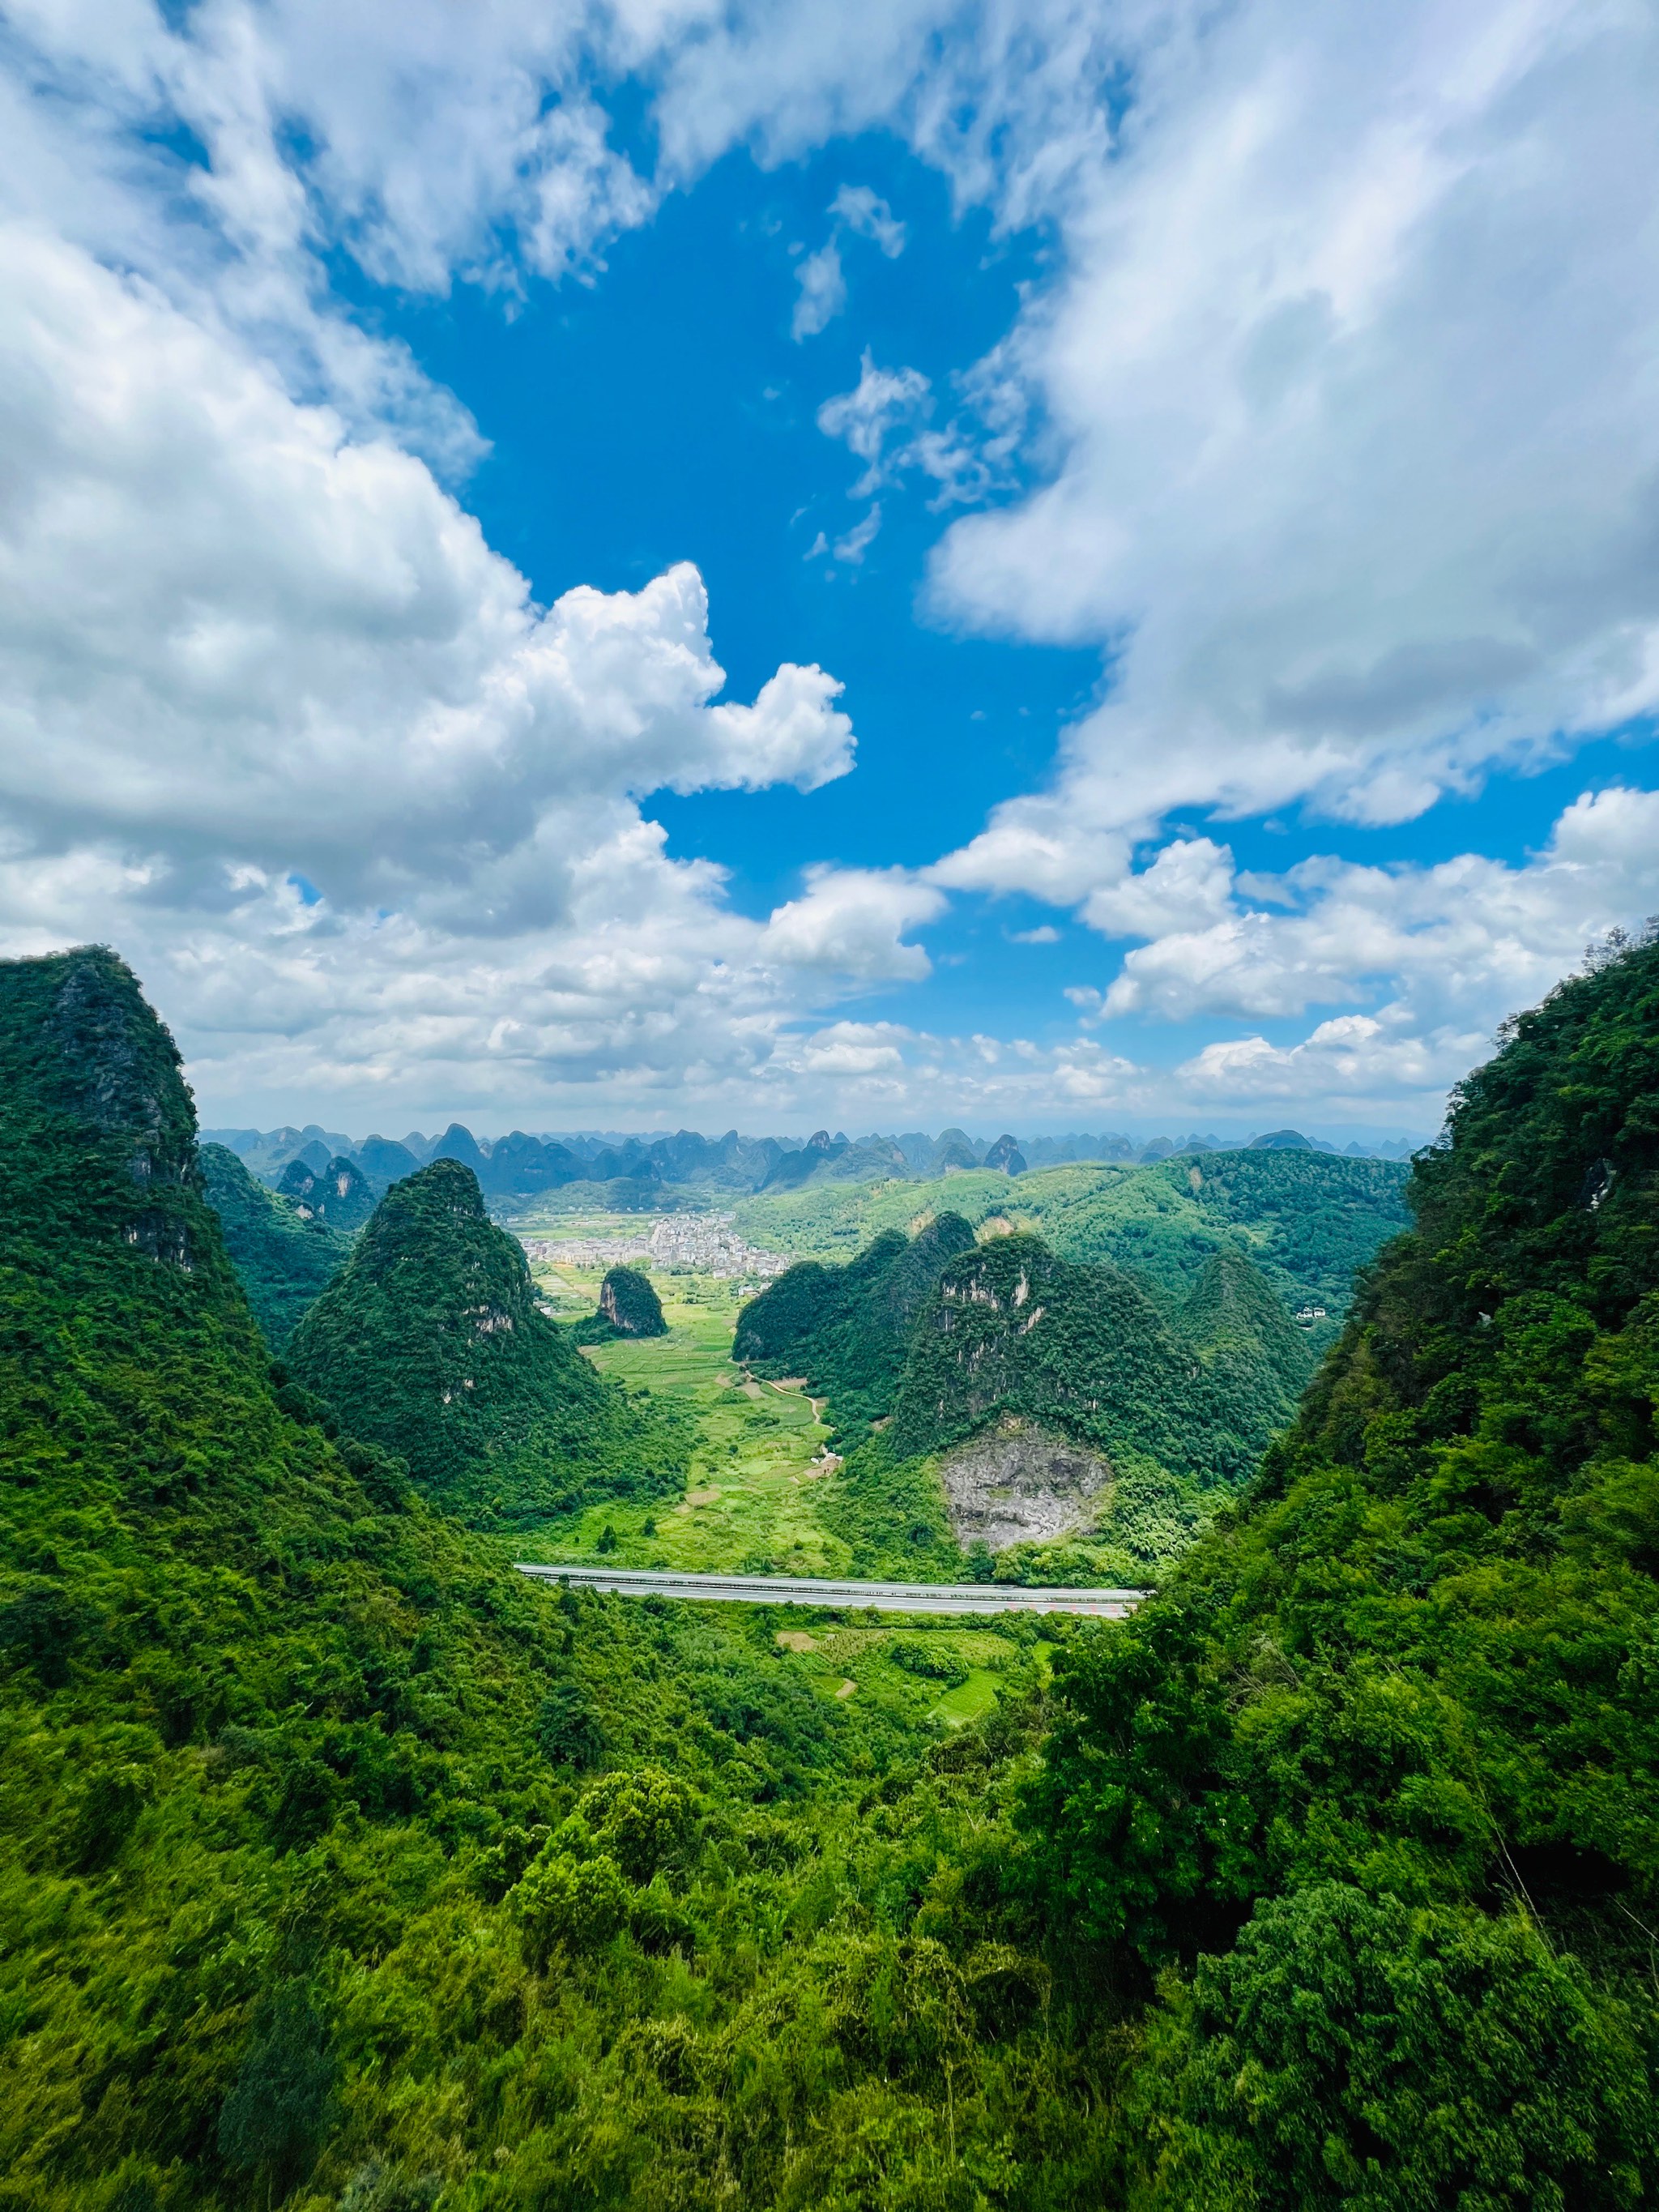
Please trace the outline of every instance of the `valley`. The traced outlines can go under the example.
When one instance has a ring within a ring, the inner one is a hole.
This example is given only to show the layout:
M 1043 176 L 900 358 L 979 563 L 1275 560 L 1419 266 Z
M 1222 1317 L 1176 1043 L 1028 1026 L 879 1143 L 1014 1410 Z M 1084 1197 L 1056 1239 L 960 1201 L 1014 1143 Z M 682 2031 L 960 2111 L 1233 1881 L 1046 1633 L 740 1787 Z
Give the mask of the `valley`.
M 749 1253 L 818 1243 L 764 1284 L 642 1254 L 633 1207 L 571 1209 L 532 1269 L 464 1160 L 445 1154 L 391 1182 L 355 1226 L 326 1218 L 358 1187 L 332 1167 L 295 1198 L 257 1183 L 229 1148 L 201 1147 L 174 1047 L 120 960 L 99 948 L 0 965 L 0 2206 L 6 2212 L 589 2212 L 1300 2211 L 1308 2204 L 1638 2207 L 1659 2190 L 1650 1944 L 1659 1876 L 1655 1722 L 1659 942 L 1618 947 L 1521 1019 L 1410 1174 L 1411 1221 L 1350 1291 L 1342 1256 L 1376 1249 L 1397 1197 L 1378 1163 L 1225 1154 L 1012 1176 L 964 1168 L 918 1213 L 915 1186 L 795 1189 L 734 1224 Z M 884 1585 L 958 1613 L 881 1613 Z M 1296 1302 L 1328 1306 L 1326 1355 Z
M 594 1345 L 585 1354 L 599 1370 L 634 1391 L 645 1390 L 684 1411 L 696 1427 L 684 1493 L 678 1500 L 621 1499 L 595 1503 L 560 1525 L 556 1536 L 526 1536 L 520 1547 L 522 1556 L 696 1571 L 841 1576 L 849 1571 L 850 1547 L 824 1525 L 816 1507 L 830 1435 L 805 1393 L 747 1378 L 731 1357 L 732 1333 L 742 1300 L 735 1289 L 716 1278 L 652 1273 L 670 1331 L 664 1338 Z M 592 1310 L 604 1269 L 566 1265 L 534 1270 L 538 1288 L 565 1315 Z

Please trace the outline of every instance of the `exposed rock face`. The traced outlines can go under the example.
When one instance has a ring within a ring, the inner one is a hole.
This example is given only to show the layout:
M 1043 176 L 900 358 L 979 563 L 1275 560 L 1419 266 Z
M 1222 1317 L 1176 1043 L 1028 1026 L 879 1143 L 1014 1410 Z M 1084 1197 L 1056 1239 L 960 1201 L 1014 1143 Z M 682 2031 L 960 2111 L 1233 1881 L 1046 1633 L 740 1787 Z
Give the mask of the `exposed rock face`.
M 624 1266 L 610 1269 L 603 1280 L 599 1302 L 599 1315 L 620 1335 L 635 1338 L 659 1336 L 668 1332 L 658 1297 L 647 1275 Z
M 351 1160 L 336 1156 L 320 1170 L 315 1170 L 298 1158 L 289 1163 L 277 1187 L 279 1195 L 290 1200 L 301 1219 L 323 1221 L 331 1228 L 349 1232 L 361 1227 L 375 1211 L 375 1200 L 369 1182 Z
M 993 1553 L 1019 1542 L 1047 1540 L 1074 1532 L 1092 1523 L 1109 1497 L 1113 1470 L 1104 1457 L 1012 1416 L 949 1454 L 939 1468 L 954 1533 L 963 1547 L 982 1540 Z

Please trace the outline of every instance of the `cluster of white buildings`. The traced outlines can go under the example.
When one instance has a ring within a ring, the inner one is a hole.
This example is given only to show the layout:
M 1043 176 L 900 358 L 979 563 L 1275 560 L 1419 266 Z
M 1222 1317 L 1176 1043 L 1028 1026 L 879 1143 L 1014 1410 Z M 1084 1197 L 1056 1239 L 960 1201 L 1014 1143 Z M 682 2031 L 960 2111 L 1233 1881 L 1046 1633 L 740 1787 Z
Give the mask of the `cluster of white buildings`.
M 792 1263 L 787 1256 L 750 1247 L 732 1227 L 732 1213 L 668 1214 L 656 1219 L 647 1237 L 629 1238 L 526 1238 L 524 1244 L 531 1262 L 583 1267 L 605 1267 L 639 1261 L 666 1270 L 693 1271 L 723 1279 L 762 1281 L 781 1275 Z

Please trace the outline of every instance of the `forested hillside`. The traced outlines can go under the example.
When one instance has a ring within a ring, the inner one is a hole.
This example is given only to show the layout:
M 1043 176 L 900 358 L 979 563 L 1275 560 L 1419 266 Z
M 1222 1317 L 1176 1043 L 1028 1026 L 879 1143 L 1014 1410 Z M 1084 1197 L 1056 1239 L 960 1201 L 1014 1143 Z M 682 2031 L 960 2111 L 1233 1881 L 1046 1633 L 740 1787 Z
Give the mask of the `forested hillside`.
M 896 1665 L 859 1667 L 854 1700 L 749 1612 L 659 1611 L 532 1588 L 415 1492 L 397 1460 L 338 1434 L 334 1414 L 278 1386 L 198 1182 L 190 1103 L 170 1043 L 118 960 L 94 951 L 0 965 L 0 2204 L 20 2212 L 235 2212 L 280 2203 L 330 2212 L 539 2212 L 558 2206 L 1094 2205 L 1112 2154 L 1098 2103 L 1101 2056 L 1045 2008 L 1050 1974 L 1021 1915 L 960 1887 L 1006 1807 L 1041 1705 L 1031 1626 L 992 1638 L 1007 1706 L 992 1735 L 950 1742 L 926 1717 L 940 1686 Z
M 204 1145 L 198 1153 L 205 1198 L 217 1215 L 225 1246 L 268 1345 L 280 1352 L 304 1312 L 329 1283 L 349 1250 L 349 1240 L 318 1218 L 302 1217 L 291 1202 L 255 1180 L 235 1154 L 221 1145 Z
M 1200 1325 L 1224 1326 L 1231 1356 L 1220 1373 L 1197 1354 L 1199 1339 L 1168 1323 L 1136 1279 L 1117 1267 L 1079 1266 L 1059 1257 L 1033 1236 L 997 1237 L 950 1261 L 917 1316 L 893 1407 L 891 1443 L 901 1456 L 936 1451 L 963 1438 L 1000 1413 L 1012 1413 L 1085 1438 L 1116 1459 L 1153 1459 L 1172 1474 L 1215 1486 L 1241 1481 L 1294 1402 L 1294 1384 L 1305 1377 L 1305 1352 L 1289 1322 L 1241 1291 L 1249 1263 L 1234 1261 L 1230 1290 L 1209 1284 L 1195 1316 Z M 1265 1307 L 1275 1358 L 1237 1360 L 1263 1322 Z
M 735 1215 L 741 1233 L 757 1246 L 823 1259 L 848 1257 L 883 1231 L 904 1229 L 937 1212 L 955 1212 L 977 1228 L 990 1220 L 1036 1233 L 1061 1257 L 1082 1262 L 1108 1262 L 1135 1272 L 1172 1313 L 1190 1294 L 1212 1255 L 1229 1250 L 1249 1258 L 1287 1301 L 1324 1306 L 1333 1315 L 1344 1310 L 1355 1272 L 1407 1223 L 1403 1197 L 1407 1170 L 1392 1162 L 1352 1159 L 1297 1149 L 1206 1152 L 1141 1164 L 1062 1166 L 1011 1176 L 981 1168 L 954 1174 L 941 1181 L 830 1185 L 741 1201 Z
M 1119 1989 L 1168 1970 L 1126 2098 L 1137 2185 L 1149 2202 L 1228 2207 L 1644 2205 L 1659 2191 L 1658 2014 L 1653 1965 L 1659 1881 L 1659 945 L 1599 964 L 1515 1024 L 1499 1056 L 1462 1086 L 1443 1144 L 1418 1161 L 1412 1189 L 1418 1224 L 1367 1279 L 1340 1343 L 1241 1510 L 1221 1523 L 1124 1634 L 1079 1640 L 1064 1664 L 1064 1709 L 1024 1815 L 1044 1893 Z
M 1170 1316 L 1127 1270 L 1067 1262 L 1033 1236 L 995 1236 L 979 1246 L 961 1216 L 944 1214 L 909 1239 L 887 1230 L 846 1266 L 800 1261 L 742 1310 L 733 1349 L 763 1376 L 797 1375 L 824 1398 L 846 1468 L 822 1504 L 827 1525 L 853 1546 L 857 1571 L 957 1579 L 970 1532 L 952 1533 L 938 1458 L 1000 1422 L 1079 1442 L 1105 1455 L 1111 1471 L 1079 1544 L 1024 1546 L 1011 1526 L 1000 1571 L 1035 1581 L 1141 1581 L 1158 1574 L 1188 1543 L 1219 1498 L 1243 1480 L 1273 1434 L 1289 1419 L 1314 1358 L 1307 1333 L 1291 1320 L 1278 1293 L 1246 1257 L 1226 1249 L 1212 1255 L 1188 1300 Z M 1009 1466 L 992 1485 L 1039 1478 Z
M 274 1374 L 201 1189 L 190 1102 L 168 1041 L 118 960 L 98 951 L 0 964 L 0 2205 L 21 2212 L 551 2212 L 551 2207 L 801 2212 L 1634 2212 L 1659 2195 L 1659 947 L 1601 963 L 1519 1022 L 1413 1176 L 1417 1226 L 1376 1264 L 1289 1435 L 1133 1623 L 893 1636 L 873 1626 L 748 1610 L 644 1606 L 531 1588 L 329 1409 Z M 1195 1293 L 1215 1349 L 1258 1323 L 1250 1279 L 1220 1272 Z M 967 1668 L 1000 1686 L 988 1721 L 951 1733 L 936 1701 Z M 1005 1238 L 946 1263 L 1024 1268 L 1064 1267 Z
M 374 1213 L 338 1278 L 307 1311 L 289 1340 L 284 1360 L 295 1381 L 331 1405 L 351 1432 L 399 1455 L 421 1488 L 436 1501 L 490 1525 L 521 1525 L 561 1513 L 597 1495 L 678 1492 L 690 1440 L 662 1410 L 634 1403 L 584 1361 L 569 1335 L 541 1313 L 521 1245 L 490 1221 L 471 1169 L 444 1158 L 390 1188 Z
M 872 1421 L 890 1415 L 917 1315 L 935 1288 L 941 1271 L 952 1256 L 974 1247 L 974 1231 L 958 1214 L 945 1213 L 908 1238 L 900 1231 L 884 1231 L 846 1266 L 798 1262 L 742 1310 L 734 1335 L 733 1355 L 766 1376 L 800 1375 L 830 1402 L 830 1417 L 842 1439 L 856 1442 Z

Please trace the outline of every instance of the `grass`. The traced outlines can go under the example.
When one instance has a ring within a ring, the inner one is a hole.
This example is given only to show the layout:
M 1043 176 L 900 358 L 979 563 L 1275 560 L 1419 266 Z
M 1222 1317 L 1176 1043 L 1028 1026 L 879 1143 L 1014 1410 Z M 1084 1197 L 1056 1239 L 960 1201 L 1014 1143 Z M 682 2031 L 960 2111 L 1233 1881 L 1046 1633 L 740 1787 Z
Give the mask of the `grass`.
M 670 1328 L 664 1338 L 592 1346 L 586 1354 L 606 1375 L 684 1404 L 699 1422 L 699 1438 L 685 1498 L 677 1504 L 618 1500 L 587 1509 L 520 1543 L 519 1555 L 552 1563 L 621 1565 L 696 1571 L 774 1571 L 838 1577 L 850 1571 L 853 1547 L 823 1525 L 817 1509 L 833 1480 L 812 1465 L 829 1434 L 802 1392 L 746 1379 L 730 1355 L 739 1298 L 732 1285 L 704 1276 L 650 1271 Z M 1043 1628 L 1023 1619 L 988 1626 L 778 1607 L 777 1647 L 823 1698 L 865 1698 L 939 1736 L 986 1717 L 1002 1693 L 1046 1679 L 1051 1652 Z M 594 1310 L 602 1269 L 538 1266 L 536 1281 L 546 1301 L 571 1321 Z M 953 1686 L 907 1671 L 890 1656 L 895 1640 L 922 1638 L 968 1668 L 967 1679 Z M 598 1548 L 607 1527 L 615 1547 Z
M 732 1285 L 708 1277 L 651 1272 L 670 1328 L 665 1337 L 589 1346 L 587 1354 L 602 1370 L 635 1389 L 646 1389 L 690 1409 L 700 1430 L 685 1498 L 678 1503 L 617 1500 L 586 1510 L 523 1542 L 524 1556 L 572 1563 L 599 1562 L 694 1571 L 780 1572 L 834 1577 L 848 1572 L 851 1547 L 823 1526 L 815 1509 L 814 1489 L 827 1478 L 813 1462 L 827 1446 L 828 1432 L 801 1392 L 745 1380 L 730 1356 L 738 1299 Z M 562 1318 L 593 1310 L 602 1270 L 566 1267 L 537 1268 L 538 1285 Z M 615 1547 L 602 1554 L 598 1545 L 609 1527 Z
M 1000 1629 L 944 1626 L 927 1617 L 869 1626 L 844 1625 L 834 1616 L 823 1616 L 808 1629 L 780 1629 L 775 1640 L 823 1696 L 866 1695 L 944 1732 L 981 1720 L 995 1705 L 1000 1692 L 1047 1678 L 1051 1648 L 1024 1622 Z M 896 1639 L 912 1643 L 924 1635 L 932 1647 L 956 1657 L 969 1669 L 966 1680 L 952 1688 L 914 1674 L 895 1663 L 890 1654 Z

